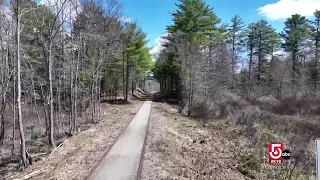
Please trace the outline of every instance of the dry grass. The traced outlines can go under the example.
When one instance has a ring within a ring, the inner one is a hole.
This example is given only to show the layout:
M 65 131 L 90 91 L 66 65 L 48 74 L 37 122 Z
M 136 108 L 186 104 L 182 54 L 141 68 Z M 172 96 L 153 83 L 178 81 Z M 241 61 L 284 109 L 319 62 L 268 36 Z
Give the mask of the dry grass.
M 159 103 L 154 103 L 153 106 L 149 129 L 149 135 L 147 141 L 145 157 L 143 164 L 142 179 L 147 180 L 153 180 L 164 179 L 168 180 L 173 179 L 201 179 L 205 180 L 220 179 L 245 179 L 243 175 L 235 168 L 236 163 L 232 154 L 229 154 L 228 150 L 226 150 L 221 142 L 215 135 L 215 134 L 199 123 L 188 118 L 182 116 L 173 108 L 167 104 Z
M 272 179 L 277 180 L 300 180 L 315 179 L 315 172 L 316 168 L 315 159 L 315 139 L 320 137 L 320 119 L 312 113 L 308 114 L 302 114 L 296 113 L 288 115 L 277 114 L 273 107 L 284 107 L 288 105 L 287 100 L 268 106 L 271 109 L 265 108 L 266 104 L 252 103 L 230 96 L 217 103 L 213 104 L 209 104 L 210 108 L 201 107 L 201 103 L 194 110 L 193 114 L 197 120 L 182 116 L 177 111 L 172 111 L 173 107 L 169 105 L 160 103 L 155 103 L 152 113 L 149 130 L 150 132 L 147 142 L 143 173 L 143 180 L 164 179 L 250 179 L 268 180 Z M 284 144 L 285 148 L 290 150 L 292 153 L 291 161 L 286 161 L 282 168 L 272 168 L 267 162 L 268 142 L 280 142 Z M 295 111 L 299 111 L 299 107 L 319 106 L 313 102 L 309 105 L 298 106 L 302 102 L 312 102 L 299 100 L 298 102 L 291 104 Z
M 296 116 L 282 116 L 261 110 L 254 106 L 249 106 L 244 109 L 242 113 L 233 119 L 235 120 L 233 121 L 220 120 L 223 122 L 230 122 L 230 124 L 226 130 L 222 131 L 220 137 L 226 138 L 230 142 L 227 147 L 237 153 L 237 160 L 239 164 L 238 169 L 239 169 L 250 174 L 257 179 L 275 179 L 279 180 L 284 179 L 314 179 L 315 166 L 315 139 L 320 136 L 319 127 L 310 117 Z M 278 170 L 264 169 L 267 164 L 267 144 L 271 142 L 279 142 L 284 143 L 286 149 L 289 149 L 292 153 L 291 164 L 287 163 L 285 164 L 287 169 Z M 215 121 L 211 123 L 213 130 L 219 129 L 219 125 L 217 125 Z M 251 162 L 256 165 L 247 165 L 247 161 Z M 254 168 L 258 166 L 260 168 Z
M 62 145 L 49 156 L 44 158 L 33 165 L 28 167 L 24 172 L 17 173 L 12 176 L 7 176 L 6 179 L 11 179 L 24 176 L 40 169 L 47 167 L 46 171 L 39 175 L 32 178 L 33 179 L 52 179 L 56 180 L 85 179 L 86 177 L 101 158 L 106 150 L 111 146 L 115 139 L 122 131 L 130 121 L 143 103 L 139 101 L 135 101 L 131 104 L 119 105 L 113 105 L 103 104 L 102 111 L 104 116 L 101 121 L 87 130 L 80 133 L 64 141 Z
M 212 102 L 209 112 L 211 118 L 206 118 L 204 122 L 210 127 L 211 131 L 216 132 L 216 136 L 221 138 L 225 148 L 234 153 L 236 158 L 237 163 L 236 167 L 241 173 L 250 178 L 255 179 L 275 179 L 279 180 L 300 179 L 315 179 L 316 162 L 315 161 L 315 139 L 320 137 L 320 132 L 319 117 L 314 115 L 315 111 L 305 111 L 310 107 L 316 110 L 320 103 L 310 100 L 297 100 L 287 99 L 274 104 L 263 102 L 245 102 L 237 97 L 230 100 Z M 277 142 L 284 143 L 286 149 L 289 149 L 293 155 L 290 162 L 285 163 L 285 169 L 272 170 L 267 163 L 268 143 Z

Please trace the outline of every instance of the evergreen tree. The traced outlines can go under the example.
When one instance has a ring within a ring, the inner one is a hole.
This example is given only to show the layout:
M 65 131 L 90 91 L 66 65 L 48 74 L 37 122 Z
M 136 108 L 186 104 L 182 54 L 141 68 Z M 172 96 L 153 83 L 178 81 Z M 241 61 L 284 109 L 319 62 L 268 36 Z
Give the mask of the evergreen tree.
M 175 4 L 179 9 L 174 13 L 172 13 L 173 19 L 174 24 L 167 27 L 168 32 L 171 33 L 181 32 L 192 42 L 204 43 L 208 41 L 207 36 L 213 36 L 217 34 L 217 24 L 221 21 L 213 12 L 213 8 L 212 8 L 205 4 L 205 2 L 201 0 L 179 0 L 179 4 Z
M 315 17 L 314 21 L 312 21 L 313 26 L 312 30 L 313 30 L 312 36 L 313 36 L 315 51 L 315 58 L 317 62 L 317 67 L 319 64 L 319 54 L 320 38 L 320 12 L 318 9 L 314 14 L 314 19 Z
M 251 91 L 252 77 L 253 63 L 253 59 L 255 43 L 255 25 L 254 23 L 250 23 L 245 31 L 247 36 L 246 37 L 246 46 L 249 58 L 248 63 L 248 76 L 246 85 L 243 87 L 245 87 L 244 92 L 246 92 L 246 96 L 249 96 Z M 243 73 L 244 75 L 246 74 L 244 73 Z M 245 77 L 244 79 L 246 79 Z
M 131 77 L 132 92 L 134 89 L 134 87 L 138 77 L 145 73 L 145 69 L 146 71 L 151 65 L 151 60 L 152 62 L 151 56 L 148 51 L 149 51 L 146 47 L 147 42 L 146 38 L 146 34 L 142 31 L 142 29 L 137 27 L 136 23 L 126 23 L 124 26 L 124 43 L 125 45 L 124 52 L 126 59 L 126 92 L 125 97 L 127 97 L 129 85 L 129 76 L 130 74 L 134 74 L 132 78 Z
M 265 75 L 264 74 L 266 71 L 267 59 L 267 55 L 272 56 L 274 48 L 274 45 L 277 41 L 277 34 L 273 28 L 264 20 L 261 20 L 254 24 L 253 38 L 254 38 L 253 56 L 254 55 L 257 57 L 258 61 L 258 73 L 257 78 L 259 82 L 263 79 L 265 79 Z
M 318 82 L 320 79 L 319 59 L 319 55 L 320 37 L 320 11 L 317 10 L 314 14 L 314 19 L 315 20 L 311 21 L 312 26 L 311 27 L 312 32 L 311 32 L 313 44 L 314 52 L 314 58 L 311 63 L 310 66 L 310 68 L 311 80 L 314 86 L 315 90 L 317 90 Z
M 245 43 L 244 40 L 245 36 L 244 29 L 245 26 L 243 21 L 242 20 L 239 15 L 235 15 L 231 20 L 231 24 L 229 27 L 228 33 L 228 37 L 227 41 L 230 46 L 230 47 L 232 54 L 231 66 L 232 78 L 232 89 L 234 86 L 235 76 L 235 72 L 236 66 L 238 62 L 239 57 L 243 50 L 244 44 Z
M 294 14 L 296 15 L 293 15 L 285 21 L 285 26 L 283 30 L 283 32 L 281 32 L 281 37 L 283 38 L 284 42 L 282 46 L 285 50 L 291 54 L 291 58 L 292 76 L 293 89 L 296 93 L 297 91 L 297 86 L 298 74 L 300 74 L 299 69 L 299 63 L 300 65 L 299 58 L 298 58 L 301 53 L 302 49 L 306 46 L 308 38 L 309 38 L 309 24 L 306 18 L 305 17 L 298 14 Z
M 173 40 L 172 45 L 177 47 L 172 48 L 177 50 L 177 59 L 179 59 L 181 86 L 180 92 L 182 99 L 182 106 L 187 106 L 187 114 L 190 115 L 193 102 L 194 93 L 196 89 L 195 79 L 197 70 L 207 64 L 202 52 L 207 49 L 208 46 L 213 45 L 213 41 L 222 39 L 221 32 L 222 28 L 218 28 L 217 25 L 221 20 L 214 14 L 213 9 L 207 5 L 203 0 L 179 0 L 179 4 L 176 4 L 178 10 L 172 14 L 173 18 L 173 25 L 167 27 L 168 33 L 170 33 L 169 39 Z
M 306 18 L 303 16 L 296 14 L 297 15 L 292 15 L 292 17 L 287 19 L 285 22 L 285 26 L 283 32 L 281 32 L 281 36 L 284 40 L 284 42 L 282 45 L 285 49 L 287 51 L 291 53 L 292 65 L 292 69 L 297 72 L 298 60 L 298 56 L 302 49 L 306 43 L 309 34 L 308 29 L 309 25 Z

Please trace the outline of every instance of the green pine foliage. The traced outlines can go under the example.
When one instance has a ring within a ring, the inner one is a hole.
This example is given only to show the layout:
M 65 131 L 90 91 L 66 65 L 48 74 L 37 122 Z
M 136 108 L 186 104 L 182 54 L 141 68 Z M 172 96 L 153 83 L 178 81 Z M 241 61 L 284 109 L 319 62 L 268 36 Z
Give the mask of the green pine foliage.
M 191 42 L 206 44 L 211 43 L 208 41 L 208 37 L 212 37 L 218 34 L 217 24 L 220 23 L 220 19 L 214 14 L 213 9 L 207 5 L 201 0 L 179 0 L 179 4 L 175 4 L 178 8 L 177 12 L 172 13 L 173 21 L 173 25 L 167 27 L 168 33 L 175 33 L 180 32 L 184 34 Z

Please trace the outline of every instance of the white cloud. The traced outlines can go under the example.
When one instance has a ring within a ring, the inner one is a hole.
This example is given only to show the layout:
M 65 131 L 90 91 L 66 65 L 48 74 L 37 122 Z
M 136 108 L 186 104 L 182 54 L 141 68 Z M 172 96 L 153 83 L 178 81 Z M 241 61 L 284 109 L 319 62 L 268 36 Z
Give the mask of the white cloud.
M 167 34 L 169 33 L 165 33 L 161 35 L 155 39 L 155 43 L 156 45 L 151 48 L 150 52 L 149 50 L 150 54 L 152 54 L 154 56 L 153 59 L 154 57 L 153 61 L 155 61 L 155 60 L 159 54 L 162 49 L 164 48 L 163 45 L 164 45 L 166 41 L 167 40 L 163 38 L 169 35 Z
M 277 2 L 272 4 L 268 4 L 261 7 L 257 9 L 259 12 L 258 14 L 266 17 L 270 20 L 274 20 L 285 19 L 289 17 L 294 14 L 299 14 L 303 16 L 309 17 L 313 15 L 313 14 L 318 8 L 320 11 L 320 0 L 280 0 Z

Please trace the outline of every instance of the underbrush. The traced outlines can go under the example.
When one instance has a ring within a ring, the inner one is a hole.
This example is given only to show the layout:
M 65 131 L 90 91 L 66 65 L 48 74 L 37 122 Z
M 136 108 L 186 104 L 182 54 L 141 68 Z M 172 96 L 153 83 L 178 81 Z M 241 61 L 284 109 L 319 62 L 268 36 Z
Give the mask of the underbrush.
M 245 101 L 239 98 L 227 98 L 223 101 L 217 102 L 212 102 L 206 107 L 202 107 L 199 103 L 193 111 L 198 111 L 195 117 L 211 127 L 213 131 L 219 133 L 216 135 L 225 139 L 225 146 L 235 154 L 235 158 L 237 162 L 236 168 L 244 175 L 252 179 L 275 179 L 280 180 L 299 179 L 303 180 L 308 179 L 315 179 L 316 167 L 315 140 L 320 137 L 320 120 L 318 116 L 320 101 L 312 100 L 300 100 L 286 99 L 274 104 L 269 104 L 265 102 L 251 101 Z M 273 142 L 283 143 L 285 148 L 290 150 L 292 154 L 291 159 L 287 161 L 281 166 L 276 167 L 268 164 L 268 143 Z
M 284 117 L 266 112 L 262 112 L 258 117 L 255 112 L 251 112 L 255 114 L 241 116 L 235 121 L 233 125 L 235 129 L 226 134 L 226 138 L 233 140 L 240 140 L 241 143 L 230 147 L 237 155 L 237 160 L 239 164 L 238 168 L 245 172 L 250 172 L 249 174 L 257 179 L 308 179 L 312 177 L 316 170 L 315 151 L 314 147 L 316 138 L 319 133 L 320 127 L 318 131 L 311 121 L 304 117 L 296 118 L 298 117 L 290 117 L 286 116 Z M 284 169 L 275 169 L 267 163 L 268 150 L 266 145 L 271 142 L 276 142 L 283 143 L 286 149 L 290 150 L 292 154 L 290 161 L 283 166 Z M 240 120 L 247 119 L 244 121 Z
M 50 147 L 48 144 L 48 138 L 46 134 L 46 129 L 45 116 L 43 112 L 43 107 L 39 105 L 38 107 L 40 121 L 38 121 L 37 116 L 33 109 L 33 105 L 25 104 L 23 106 L 23 121 L 26 143 L 26 150 L 32 158 L 32 163 L 45 159 L 55 148 Z M 13 124 L 12 120 L 13 118 L 11 109 L 7 109 L 5 116 L 6 122 L 5 126 L 6 128 L 6 134 L 4 144 L 0 146 L 0 180 L 3 177 L 9 177 L 19 172 L 24 169 L 20 160 L 19 152 L 20 148 L 19 143 L 20 139 L 19 135 L 18 122 L 16 122 L 15 135 L 15 148 L 12 156 L 13 138 Z M 69 131 L 70 124 L 69 123 L 69 115 L 63 111 L 62 114 L 54 113 L 54 139 L 57 147 L 73 135 Z M 77 133 L 85 131 L 89 129 L 97 124 L 97 117 L 94 121 L 91 119 L 92 115 L 89 108 L 81 114 L 79 113 L 77 120 Z M 110 113 L 114 115 L 119 113 L 121 107 L 123 112 L 125 107 L 131 107 L 131 104 L 122 105 L 122 103 L 111 104 L 101 103 L 101 116 L 108 117 Z M 131 111 L 127 113 L 131 115 Z
M 182 115 L 173 107 L 175 106 L 165 103 L 154 103 L 150 121 L 149 134 L 147 141 L 146 151 L 144 163 L 143 179 L 159 179 L 168 180 L 179 179 L 183 180 L 192 179 L 202 180 L 223 179 L 235 179 L 240 180 L 244 179 L 243 175 L 234 167 L 236 163 L 231 154 L 222 146 L 217 138 L 212 131 L 204 126 L 205 125 Z

